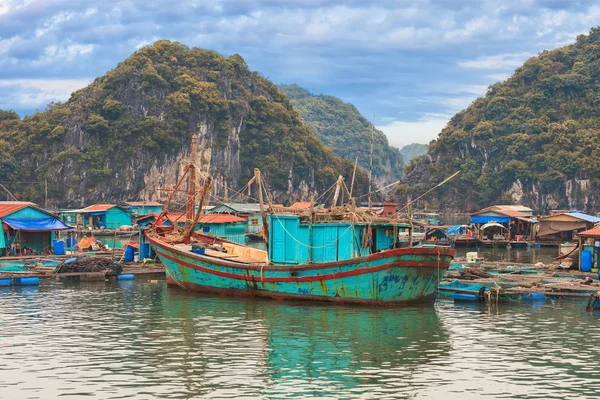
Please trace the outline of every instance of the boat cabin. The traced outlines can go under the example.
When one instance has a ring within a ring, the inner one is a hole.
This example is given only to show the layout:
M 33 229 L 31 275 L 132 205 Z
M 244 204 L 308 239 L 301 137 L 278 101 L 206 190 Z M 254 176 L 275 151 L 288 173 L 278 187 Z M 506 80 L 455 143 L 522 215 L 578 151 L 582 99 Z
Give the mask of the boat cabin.
M 295 215 L 268 215 L 268 222 L 270 227 L 268 248 L 272 263 L 295 264 L 330 262 L 350 259 L 397 247 L 399 236 L 399 230 L 408 228 L 403 224 L 381 223 L 352 223 L 348 221 L 316 222 L 311 223 L 305 218 Z

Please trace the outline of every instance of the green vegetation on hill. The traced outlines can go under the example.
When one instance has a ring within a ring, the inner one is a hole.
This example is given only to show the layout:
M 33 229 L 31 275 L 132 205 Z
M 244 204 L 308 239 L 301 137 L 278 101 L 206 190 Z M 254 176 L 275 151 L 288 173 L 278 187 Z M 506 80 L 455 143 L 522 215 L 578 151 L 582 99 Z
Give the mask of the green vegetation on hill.
M 357 155 L 359 165 L 368 170 L 370 161 L 370 152 L 372 129 L 372 125 L 352 104 L 346 103 L 335 96 L 315 95 L 295 84 L 289 85 L 279 85 L 279 89 L 287 95 L 296 110 L 307 124 L 312 128 L 316 136 L 326 145 L 332 148 L 337 155 L 347 160 L 354 161 Z M 387 138 L 383 132 L 375 129 L 374 134 L 373 178 L 383 184 L 392 182 L 402 177 L 403 160 L 399 150 L 389 145 Z
M 428 146 L 424 144 L 416 143 L 412 143 L 401 148 L 400 150 L 404 163 L 407 165 L 414 159 L 423 155 L 427 153 Z
M 438 182 L 457 170 L 461 171 L 460 176 L 437 191 L 439 206 L 443 208 L 474 209 L 499 202 L 512 201 L 528 204 L 540 210 L 563 207 L 592 210 L 600 205 L 600 92 L 600 29 L 592 29 L 589 35 L 580 35 L 574 44 L 551 51 L 545 51 L 527 61 L 505 82 L 492 85 L 485 96 L 474 101 L 471 106 L 455 115 L 428 149 L 432 163 L 425 157 L 410 166 L 406 182 L 397 189 L 400 196 L 417 193 Z
M 338 158 L 316 138 L 295 111 L 285 95 L 273 84 L 255 72 L 251 72 L 239 54 L 226 58 L 213 51 L 187 47 L 179 43 L 163 40 L 140 50 L 85 88 L 74 93 L 66 103 L 50 105 L 47 110 L 22 119 L 12 112 L 0 111 L 0 172 L 3 181 L 38 182 L 48 181 L 52 203 L 61 205 L 120 200 L 135 197 L 145 188 L 145 181 L 153 172 L 157 179 L 165 179 L 164 171 L 187 153 L 192 134 L 199 133 L 201 146 L 204 151 L 203 166 L 210 165 L 210 173 L 231 187 L 242 186 L 252 176 L 254 167 L 261 168 L 272 189 L 279 194 L 278 201 L 301 197 L 310 191 L 321 192 L 334 183 L 339 173 L 349 176 L 352 172 L 352 163 Z M 38 184 L 9 185 L 15 196 L 25 200 L 40 201 L 43 194 Z M 365 188 L 365 176 L 359 173 L 357 187 Z

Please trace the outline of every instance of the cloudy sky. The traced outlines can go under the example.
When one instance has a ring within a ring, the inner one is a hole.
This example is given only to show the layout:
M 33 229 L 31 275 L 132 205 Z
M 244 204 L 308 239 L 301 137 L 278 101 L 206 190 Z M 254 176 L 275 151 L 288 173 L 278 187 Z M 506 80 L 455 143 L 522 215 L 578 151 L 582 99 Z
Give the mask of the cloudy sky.
M 12 109 L 24 115 L 43 109 L 50 101 L 66 101 L 72 92 L 113 68 L 137 49 L 160 39 L 176 40 L 188 45 L 216 50 L 226 56 L 237 53 L 243 56 L 250 67 L 276 83 L 297 83 L 315 93 L 331 94 L 353 104 L 387 134 L 391 143 L 399 147 L 412 142 L 426 143 L 435 137 L 451 116 L 485 93 L 487 86 L 504 79 L 525 60 L 545 49 L 551 49 L 572 43 L 576 36 L 600 24 L 600 2 L 569 0 L 504 0 L 500 1 L 466 0 L 359 1 L 355 0 L 200 0 L 168 2 L 128 0 L 79 1 L 65 0 L 0 0 L 0 109 Z

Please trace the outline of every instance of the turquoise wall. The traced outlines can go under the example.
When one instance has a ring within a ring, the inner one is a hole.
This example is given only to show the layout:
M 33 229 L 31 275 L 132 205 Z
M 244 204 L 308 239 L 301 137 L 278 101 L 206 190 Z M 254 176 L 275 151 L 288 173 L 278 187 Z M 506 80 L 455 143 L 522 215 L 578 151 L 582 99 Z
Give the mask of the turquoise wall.
M 106 214 L 103 218 L 105 222 L 105 227 L 112 229 L 117 229 L 125 225 L 132 225 L 131 217 L 130 213 L 129 213 L 118 207 L 114 207 L 107 210 Z
M 131 206 L 130 209 L 130 213 L 138 215 L 136 216 L 141 216 L 151 214 L 160 214 L 162 211 L 163 207 L 161 206 Z
M 7 218 L 22 219 L 31 219 L 48 218 L 53 217 L 51 214 L 45 213 L 38 210 L 30 207 L 25 208 L 20 210 L 6 216 Z
M 277 263 L 290 264 L 302 264 L 310 262 L 330 262 L 349 259 L 370 254 L 370 247 L 362 248 L 361 233 L 365 225 L 342 223 L 317 224 L 313 225 L 301 223 L 297 216 L 269 216 L 270 233 L 269 252 L 272 261 Z M 385 233 L 385 229 L 381 228 L 383 234 L 377 247 L 389 248 L 393 243 L 393 235 L 389 239 Z M 389 230 L 394 229 L 390 225 Z
M 203 224 L 196 229 L 200 230 L 204 226 L 208 226 L 210 230 L 209 229 L 209 234 L 221 237 L 236 243 L 242 244 L 246 244 L 245 226 L 245 222 L 237 222 L 239 223 L 216 224 Z

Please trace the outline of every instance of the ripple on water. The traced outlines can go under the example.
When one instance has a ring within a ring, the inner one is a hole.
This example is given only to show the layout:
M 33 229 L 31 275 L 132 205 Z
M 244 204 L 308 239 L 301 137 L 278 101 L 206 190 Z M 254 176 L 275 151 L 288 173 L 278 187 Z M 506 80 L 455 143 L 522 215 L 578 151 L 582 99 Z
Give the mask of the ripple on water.
M 23 399 L 67 397 L 122 398 L 274 398 L 297 397 L 339 398 L 505 398 L 595 398 L 600 394 L 599 361 L 595 340 L 600 334 L 599 314 L 583 312 L 581 303 L 562 301 L 548 302 L 539 307 L 507 305 L 492 313 L 486 307 L 456 306 L 450 301 L 442 301 L 434 307 L 385 308 L 343 307 L 324 304 L 286 303 L 205 296 L 167 287 L 162 283 L 135 282 L 128 285 L 108 283 L 83 283 L 79 285 L 47 284 L 29 290 L 0 290 L 0 394 L 0 398 Z

